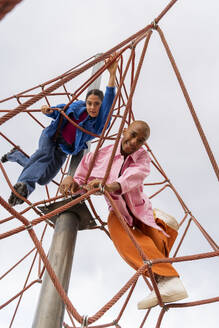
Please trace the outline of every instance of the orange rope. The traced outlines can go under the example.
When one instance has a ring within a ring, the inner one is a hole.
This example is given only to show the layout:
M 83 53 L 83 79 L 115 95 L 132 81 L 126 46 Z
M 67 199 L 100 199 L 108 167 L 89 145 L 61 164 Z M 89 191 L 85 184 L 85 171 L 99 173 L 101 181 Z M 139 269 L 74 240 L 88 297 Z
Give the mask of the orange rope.
M 123 128 L 125 124 L 129 125 L 134 118 L 132 107 L 132 101 L 148 45 L 153 29 L 157 30 L 174 70 L 191 113 L 217 177 L 219 177 L 218 168 L 200 123 L 198 119 L 183 81 L 162 31 L 157 24 L 175 3 L 178 0 L 172 0 L 153 22 L 100 56 L 96 58 L 92 57 L 61 75 L 43 84 L 3 100 L 0 103 L 16 98 L 19 106 L 12 110 L 0 110 L 6 114 L 0 118 L 0 125 L 21 112 L 25 112 L 39 124 L 43 126 L 31 113 L 40 111 L 37 109 L 26 109 L 44 97 L 49 106 L 49 96 L 65 95 L 68 99 L 67 107 L 106 69 L 107 65 L 99 69 L 94 75 L 78 88 L 74 94 L 69 93 L 65 84 L 97 63 L 108 57 L 113 51 L 118 51 L 118 57 L 120 57 L 119 78 L 117 78 L 118 90 L 105 126 L 100 137 L 84 130 L 69 119 L 63 111 L 61 112 L 71 123 L 84 132 L 98 138 L 98 143 L 94 155 L 92 164 L 89 169 L 86 179 L 88 179 L 95 161 L 98 150 L 103 144 L 105 140 L 115 139 L 115 145 L 103 181 L 103 185 L 106 183 Z M 185 215 L 180 223 L 182 227 L 189 215 L 189 219 L 175 252 L 173 258 L 151 260 L 149 264 L 146 256 L 134 238 L 130 230 L 116 206 L 109 193 L 105 193 L 119 219 L 126 230 L 132 242 L 138 251 L 145 263 L 118 292 L 113 298 L 92 316 L 88 318 L 88 323 L 92 324 L 99 319 L 129 290 L 128 294 L 117 318 L 112 322 L 91 327 L 119 327 L 119 322 L 130 299 L 139 277 L 147 268 L 152 284 L 162 308 L 155 328 L 160 327 L 166 309 L 202 305 L 219 301 L 219 297 L 186 303 L 163 305 L 157 285 L 150 266 L 157 263 L 172 263 L 204 259 L 219 256 L 218 246 L 193 215 L 169 179 L 147 144 L 147 150 L 151 154 L 153 166 L 161 175 L 164 180 L 160 182 L 150 183 L 145 185 L 165 185 L 150 196 L 151 199 L 168 188 L 174 193 Z M 109 235 L 104 223 L 98 215 L 89 197 L 100 189 L 96 188 L 59 208 L 45 215 L 36 209 L 37 205 L 57 200 L 62 196 L 58 196 L 51 198 L 47 189 L 47 199 L 33 204 L 29 201 L 24 199 L 28 207 L 20 213 L 9 206 L 1 196 L 0 203 L 12 216 L 0 221 L 2 224 L 15 219 L 20 221 L 22 225 L 0 235 L 0 240 L 22 231 L 27 230 L 35 246 L 32 250 L 6 272 L 1 278 L 11 271 L 18 265 L 34 250 L 39 254 L 38 279 L 33 281 L 28 286 L 27 284 L 35 259 L 32 264 L 23 289 L 9 300 L 0 306 L 1 309 L 17 298 L 20 297 L 11 322 L 12 324 L 24 292 L 37 282 L 41 282 L 41 278 L 46 268 L 56 289 L 65 304 L 73 326 L 76 327 L 72 317 L 82 324 L 83 317 L 77 311 L 66 294 L 50 265 L 42 246 L 45 229 L 39 241 L 34 231 L 34 226 L 66 210 L 79 202 L 87 199 L 94 214 L 100 223 L 100 228 Z M 212 248 L 213 252 L 204 253 L 178 257 L 176 255 L 181 247 L 192 221 L 194 223 Z M 144 39 L 144 44 L 136 70 L 135 48 Z M 31 221 L 26 219 L 24 214 L 32 208 L 39 217 Z M 109 134 L 117 119 L 121 120 L 117 136 Z M 130 92 L 128 93 L 125 81 L 129 68 L 131 72 Z M 9 187 L 14 190 L 1 162 L 0 168 Z M 131 48 L 129 57 L 125 67 L 123 53 Z M 139 328 L 144 326 L 150 312 L 148 310 Z M 1 136 L 12 145 L 17 146 L 1 132 Z M 65 92 L 53 92 L 62 85 Z M 20 100 L 21 97 L 30 98 L 22 104 Z M 111 114 L 113 118 L 111 126 L 107 129 Z M 67 169 L 67 164 L 62 172 L 63 177 Z M 34 94 L 37 88 L 41 90 L 38 94 Z M 6 1 L 0 1 L 0 10 L 2 5 Z M 14 5 L 20 1 L 11 1 Z M 41 270 L 41 260 L 44 264 Z M 27 93 L 33 90 L 32 95 Z M 70 327 L 66 323 L 64 327 Z M 122 108 L 126 107 L 123 113 Z
M 0 20 L 4 18 L 4 16 L 8 13 L 18 4 L 23 0 L 0 0 Z
M 202 127 L 196 113 L 188 93 L 180 73 L 176 64 L 173 56 L 167 43 L 163 33 L 159 26 L 158 28 L 157 26 L 157 30 L 160 36 L 162 42 L 166 50 L 169 59 L 171 63 L 179 83 L 187 103 L 191 114 L 196 126 L 203 143 L 208 155 L 216 175 L 219 181 L 219 169 L 213 154 L 209 145 L 206 137 Z

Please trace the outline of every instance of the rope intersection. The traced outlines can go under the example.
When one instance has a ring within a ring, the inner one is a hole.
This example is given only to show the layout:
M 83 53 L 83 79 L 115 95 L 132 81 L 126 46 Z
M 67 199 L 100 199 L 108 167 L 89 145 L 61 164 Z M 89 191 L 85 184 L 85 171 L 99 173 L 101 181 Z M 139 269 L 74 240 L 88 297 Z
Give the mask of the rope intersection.
M 176 2 L 176 0 L 170 2 L 158 17 L 150 24 L 97 58 L 92 57 L 57 77 L 51 80 L 13 96 L 0 101 L 2 105 L 8 108 L 0 110 L 3 115 L 0 119 L 0 125 L 6 124 L 9 120 L 22 113 L 31 117 L 39 127 L 45 127 L 37 118 L 37 113 L 40 112 L 39 104 L 42 99 L 49 105 L 55 97 L 65 96 L 68 102 L 67 106 L 80 96 L 95 79 L 107 69 L 107 64 L 100 68 L 96 73 L 73 92 L 68 91 L 72 86 L 70 82 L 99 62 L 103 60 L 117 50 L 119 61 L 119 73 L 117 77 L 117 93 L 107 120 L 100 136 L 95 135 L 97 144 L 95 150 L 92 164 L 86 178 L 90 176 L 98 151 L 107 140 L 115 140 L 113 151 L 102 184 L 97 189 L 88 192 L 47 214 L 43 214 L 38 208 L 39 205 L 45 205 L 53 203 L 61 198 L 58 194 L 58 188 L 68 169 L 68 162 L 62 169 L 60 181 L 53 181 L 52 184 L 57 186 L 56 196 L 51 196 L 48 187 L 46 187 L 46 199 L 32 203 L 24 197 L 25 207 L 21 212 L 14 209 L 0 196 L 0 204 L 11 216 L 1 219 L 0 223 L 3 225 L 10 221 L 18 223 L 21 225 L 0 234 L 0 240 L 23 232 L 28 233 L 34 245 L 33 249 L 26 254 L 0 277 L 2 279 L 6 276 L 33 253 L 35 254 L 23 288 L 15 295 L 0 305 L 0 310 L 17 299 L 17 305 L 10 324 L 10 328 L 13 323 L 22 298 L 27 290 L 37 283 L 41 283 L 44 272 L 47 270 L 57 291 L 64 302 L 72 327 L 76 327 L 75 320 L 83 327 L 88 327 L 99 319 L 127 292 L 125 301 L 118 315 L 113 321 L 91 327 L 120 327 L 119 322 L 131 297 L 139 278 L 147 267 L 150 278 L 146 280 L 146 284 L 151 288 L 150 282 L 156 291 L 161 311 L 155 328 L 159 328 L 166 311 L 172 308 L 195 306 L 212 303 L 219 301 L 219 297 L 178 304 L 163 304 L 151 269 L 152 265 L 163 262 L 172 263 L 205 259 L 219 255 L 219 249 L 217 244 L 205 230 L 194 216 L 177 191 L 153 153 L 148 144 L 144 145 L 150 153 L 154 170 L 159 173 L 161 181 L 145 184 L 145 187 L 155 186 L 159 188 L 150 198 L 157 197 L 168 188 L 175 197 L 183 212 L 183 216 L 179 224 L 183 232 L 173 257 L 166 259 L 149 260 L 137 243 L 110 195 L 104 188 L 112 166 L 112 162 L 124 127 L 129 125 L 135 118 L 132 101 L 146 55 L 149 43 L 153 33 L 158 33 L 165 50 L 175 73 L 188 107 L 215 173 L 219 180 L 219 171 L 215 159 L 194 108 L 180 73 L 162 30 L 158 24 L 161 19 Z M 52 268 L 42 245 L 43 240 L 49 225 L 54 228 L 49 219 L 82 201 L 86 201 L 99 225 L 92 229 L 101 229 L 109 238 L 109 233 L 105 223 L 99 216 L 92 201 L 91 196 L 98 191 L 106 196 L 120 221 L 140 255 L 142 259 L 142 266 L 116 294 L 116 295 L 93 315 L 88 317 L 80 315 L 70 300 Z M 177 255 L 189 230 L 191 223 L 197 227 L 212 250 L 211 252 L 178 257 Z M 0 132 L 1 137 L 11 146 L 18 148 L 22 153 L 26 154 L 22 147 L 16 146 L 16 140 L 12 140 L 5 133 Z M 11 191 L 16 192 L 13 188 L 10 178 L 5 170 L 4 166 L 0 162 L 0 169 L 4 179 Z M 40 239 L 36 236 L 35 225 L 45 223 Z M 29 282 L 33 268 L 37 266 L 37 258 L 39 258 L 37 278 Z M 68 118 L 62 110 L 61 115 L 65 116 L 73 125 L 85 132 L 92 135 L 90 131 L 85 130 Z M 146 327 L 146 322 L 151 310 L 148 310 L 143 318 L 140 328 Z M 20 1 L 15 1 L 0 17 L 1 18 Z M 12 100 L 16 100 L 18 105 L 15 109 L 9 107 Z M 29 213 L 37 217 L 31 220 L 27 218 Z M 137 49 L 140 53 L 138 62 L 135 56 Z M 112 114 L 112 123 L 107 131 L 107 127 Z M 63 327 L 71 327 L 64 323 Z

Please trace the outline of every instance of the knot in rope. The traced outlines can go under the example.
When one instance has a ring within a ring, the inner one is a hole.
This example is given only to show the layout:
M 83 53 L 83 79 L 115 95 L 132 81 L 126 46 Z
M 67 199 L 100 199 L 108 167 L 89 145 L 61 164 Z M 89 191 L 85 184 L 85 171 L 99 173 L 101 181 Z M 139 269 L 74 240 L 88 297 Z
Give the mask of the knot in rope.
M 152 29 L 157 30 L 158 26 L 157 21 L 156 23 L 156 19 L 153 19 L 155 20 L 151 23 L 152 25 Z
M 144 260 L 143 263 L 149 265 L 147 266 L 151 267 L 153 263 L 152 262 L 151 260 Z
M 26 230 L 30 230 L 33 229 L 33 228 L 32 224 L 29 224 L 25 226 Z
M 163 308 L 163 309 L 166 313 L 170 308 L 166 305 L 164 305 Z
M 99 186 L 101 195 L 102 194 L 104 194 L 104 193 L 105 189 L 104 191 L 105 187 L 106 186 L 103 186 L 100 182 Z
M 85 315 L 83 317 L 81 328 L 87 328 L 88 326 L 88 317 L 89 316 Z
M 134 40 L 130 42 L 130 46 L 129 47 L 130 49 L 134 49 L 136 47 L 135 40 Z

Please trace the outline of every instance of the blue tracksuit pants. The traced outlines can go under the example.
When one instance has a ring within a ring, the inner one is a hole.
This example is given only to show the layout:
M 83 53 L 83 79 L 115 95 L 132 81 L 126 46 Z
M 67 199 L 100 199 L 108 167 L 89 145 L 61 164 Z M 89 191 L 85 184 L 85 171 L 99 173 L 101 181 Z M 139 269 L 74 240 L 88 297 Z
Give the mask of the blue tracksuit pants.
M 35 153 L 29 158 L 22 153 L 18 150 L 17 150 L 12 153 L 7 155 L 8 161 L 16 162 L 23 166 L 24 168 L 22 172 L 17 181 L 18 182 L 22 182 L 26 184 L 28 191 L 28 196 L 35 188 L 36 183 L 43 185 L 48 184 L 56 175 L 62 166 L 66 159 L 67 154 L 62 151 L 56 142 L 55 142 L 45 134 L 45 130 L 44 129 L 39 140 L 39 147 Z

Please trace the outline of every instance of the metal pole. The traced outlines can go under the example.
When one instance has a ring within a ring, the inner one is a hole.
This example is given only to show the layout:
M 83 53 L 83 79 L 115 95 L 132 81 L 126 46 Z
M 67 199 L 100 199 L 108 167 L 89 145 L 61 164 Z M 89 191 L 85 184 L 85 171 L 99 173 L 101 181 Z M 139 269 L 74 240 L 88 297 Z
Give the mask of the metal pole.
M 66 292 L 68 291 L 76 239 L 78 230 L 86 229 L 95 224 L 85 204 L 77 204 L 76 206 L 61 214 L 57 218 L 55 222 L 55 228 L 52 242 L 49 253 L 49 260 L 59 280 Z M 32 328 L 61 328 L 63 323 L 64 313 L 65 308 L 63 302 L 55 288 L 47 272 L 45 272 L 42 285 L 34 320 Z M 72 156 L 69 173 L 73 176 L 76 169 L 85 151 L 81 151 L 77 156 Z M 88 90 L 100 88 L 101 76 L 90 85 Z M 101 63 L 97 63 L 93 68 L 92 75 L 100 68 Z M 42 208 L 42 211 L 47 211 L 46 208 Z M 53 210 L 52 205 L 48 211 Z
M 51 248 L 49 256 L 49 260 L 59 280 L 66 292 L 67 292 L 68 288 L 72 264 L 77 233 L 79 225 L 79 218 L 72 213 L 63 213 L 58 218 L 56 222 Z M 64 304 L 53 284 L 47 271 L 43 280 L 36 313 L 33 325 L 34 328 L 58 328 L 62 327 L 64 312 Z

